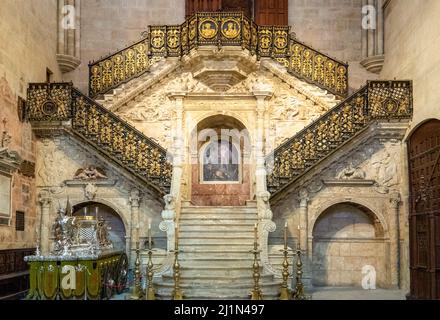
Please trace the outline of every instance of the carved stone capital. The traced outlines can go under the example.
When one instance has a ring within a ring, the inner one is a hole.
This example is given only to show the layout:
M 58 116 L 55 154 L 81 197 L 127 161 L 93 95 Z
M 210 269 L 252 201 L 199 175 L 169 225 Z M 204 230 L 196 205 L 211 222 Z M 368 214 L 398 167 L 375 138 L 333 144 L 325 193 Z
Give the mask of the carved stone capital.
M 52 202 L 52 198 L 50 194 L 47 190 L 42 190 L 38 195 L 38 201 L 43 208 L 46 208 L 50 206 Z
M 397 210 L 399 208 L 401 201 L 401 197 L 399 193 L 394 193 L 390 199 L 390 203 L 391 203 L 393 209 Z
M 141 196 L 140 195 L 140 191 L 137 189 L 135 188 L 130 191 L 129 202 L 132 207 L 139 207 L 140 205 Z
M 309 192 L 308 192 L 307 188 L 303 188 L 299 191 L 298 196 L 298 200 L 300 204 L 300 207 L 307 207 L 308 205 L 309 200 L 310 200 L 309 196 Z

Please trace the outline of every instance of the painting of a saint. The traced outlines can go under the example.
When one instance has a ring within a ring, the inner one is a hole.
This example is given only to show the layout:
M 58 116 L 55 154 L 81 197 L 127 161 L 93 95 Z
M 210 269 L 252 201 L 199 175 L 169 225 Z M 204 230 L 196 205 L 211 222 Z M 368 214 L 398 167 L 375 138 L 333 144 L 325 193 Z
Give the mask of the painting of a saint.
M 236 38 L 239 35 L 240 31 L 240 27 L 237 22 L 231 20 L 223 24 L 223 26 L 222 31 L 225 37 L 232 39 Z
M 231 182 L 235 183 L 239 182 L 239 160 L 240 162 L 239 152 L 234 144 L 228 141 L 220 141 L 218 142 L 212 142 L 204 149 L 203 156 L 202 172 L 203 176 L 203 181 L 208 183 L 217 182 Z
M 209 39 L 214 38 L 217 33 L 217 28 L 214 22 L 210 21 L 203 23 L 201 27 L 201 33 L 204 38 Z

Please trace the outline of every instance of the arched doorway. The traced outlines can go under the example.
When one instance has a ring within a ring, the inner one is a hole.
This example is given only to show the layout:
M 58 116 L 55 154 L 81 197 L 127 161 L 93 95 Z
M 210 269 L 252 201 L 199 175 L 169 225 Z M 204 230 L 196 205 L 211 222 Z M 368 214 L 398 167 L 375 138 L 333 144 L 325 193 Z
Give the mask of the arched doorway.
M 386 245 L 384 239 L 384 229 L 375 214 L 363 206 L 351 203 L 340 203 L 332 206 L 324 211 L 316 221 L 313 231 L 313 267 L 313 286 L 362 287 L 363 270 L 373 267 L 376 272 L 376 285 L 380 287 L 386 282 L 386 265 Z
M 215 115 L 207 118 L 200 122 L 194 131 L 191 140 L 193 158 L 192 162 L 191 187 L 191 203 L 198 206 L 242 206 L 246 205 L 246 201 L 250 200 L 250 188 L 251 184 L 250 169 L 250 156 L 251 150 L 249 136 L 245 126 L 238 120 L 232 117 L 223 115 Z
M 103 217 L 110 229 L 109 232 L 109 238 L 113 245 L 116 250 L 122 251 L 126 252 L 126 231 L 124 223 L 118 213 L 113 209 L 106 205 L 100 203 L 94 202 L 84 202 L 86 203 L 81 203 L 73 207 L 73 216 L 81 216 L 85 215 Z
M 411 285 L 410 298 L 417 299 L 440 299 L 440 120 L 430 120 L 419 127 L 410 137 L 408 145 L 409 159 L 410 193 L 410 278 Z

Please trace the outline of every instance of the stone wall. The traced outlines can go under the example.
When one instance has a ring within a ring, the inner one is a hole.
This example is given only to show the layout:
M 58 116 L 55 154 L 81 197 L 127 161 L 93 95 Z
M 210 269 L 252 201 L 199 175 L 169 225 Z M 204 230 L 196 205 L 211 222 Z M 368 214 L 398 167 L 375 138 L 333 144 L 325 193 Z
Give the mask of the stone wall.
M 109 207 L 117 213 L 123 222 L 127 237 L 134 236 L 131 231 L 137 224 L 132 208 L 139 207 L 139 235 L 141 243 L 147 238 L 148 223 L 151 223 L 152 235 L 155 239 L 155 246 L 166 247 L 165 235 L 159 231 L 159 224 L 162 220 L 160 213 L 163 207 L 162 203 L 155 193 L 150 193 L 146 188 L 142 188 L 140 193 L 131 192 L 141 187 L 135 183 L 106 161 L 96 156 L 94 152 L 79 143 L 75 138 L 66 135 L 53 139 L 38 139 L 37 144 L 37 183 L 39 196 L 43 195 L 49 202 L 49 213 L 48 224 L 42 227 L 48 229 L 51 237 L 50 228 L 57 215 L 59 208 L 65 208 L 68 198 L 73 206 L 90 202 L 95 202 Z M 99 168 L 108 178 L 101 180 L 74 180 L 77 171 L 92 166 Z M 43 208 L 39 207 L 38 212 Z M 134 249 L 134 242 L 131 247 Z
M 81 59 L 82 63 L 78 69 L 65 75 L 66 80 L 72 80 L 82 91 L 86 92 L 88 88 L 88 62 L 123 48 L 130 43 L 139 39 L 141 32 L 145 31 L 148 25 L 163 24 L 179 24 L 184 21 L 185 13 L 185 1 L 163 0 L 152 0 L 130 1 L 123 0 L 109 1 L 88 0 L 81 2 Z M 365 84 L 366 79 L 373 79 L 377 76 L 366 71 L 359 63 L 362 59 L 361 36 L 361 8 L 362 0 L 344 1 L 333 1 L 319 0 L 315 1 L 295 0 L 289 0 L 289 24 L 300 40 L 340 60 L 349 62 L 350 66 L 349 80 L 351 89 L 356 89 Z
M 147 30 L 148 25 L 180 24 L 184 21 L 185 13 L 185 2 L 173 0 L 117 0 L 111 1 L 87 0 L 81 2 L 81 59 L 82 63 L 78 69 L 70 73 L 65 75 L 65 80 L 72 80 L 76 86 L 86 93 L 88 89 L 88 62 L 94 60 L 98 60 L 100 57 L 116 51 L 141 38 L 141 33 Z
M 0 70 L 0 121 L 6 120 L 6 130 L 12 137 L 10 150 L 18 152 L 23 159 L 32 162 L 36 161 L 34 140 L 30 125 L 21 123 L 17 106 L 18 96 L 25 98 L 28 82 L 46 81 L 46 67 L 53 71 L 53 81 L 61 80 L 61 76 L 56 59 L 57 28 L 56 23 L 56 0 L 5 0 L 1 3 L 0 18 Z M 35 247 L 36 204 L 35 185 L 35 180 L 16 173 L 13 177 L 12 202 L 12 226 L 0 226 L 0 249 Z M 16 210 L 25 212 L 25 232 L 15 232 L 15 214 Z M 2 122 L 0 131 L 4 130 Z
M 414 128 L 427 119 L 432 118 L 440 119 L 440 96 L 438 92 L 438 84 L 440 80 L 440 60 L 439 56 L 440 48 L 440 21 L 437 16 L 440 11 L 440 1 L 434 0 L 415 0 L 411 1 L 399 0 L 391 0 L 385 10 L 385 45 L 386 51 L 384 67 L 380 76 L 384 79 L 408 79 L 413 80 L 414 90 L 414 120 L 412 126 Z
M 292 26 L 292 31 L 296 33 L 298 39 L 329 55 L 345 62 L 349 63 L 349 87 L 356 90 L 361 86 L 365 85 L 366 80 L 373 80 L 378 76 L 368 72 L 359 64 L 362 59 L 362 31 L 361 27 L 362 15 L 362 0 L 337 1 L 319 0 L 310 1 L 308 0 L 289 0 L 289 25 Z

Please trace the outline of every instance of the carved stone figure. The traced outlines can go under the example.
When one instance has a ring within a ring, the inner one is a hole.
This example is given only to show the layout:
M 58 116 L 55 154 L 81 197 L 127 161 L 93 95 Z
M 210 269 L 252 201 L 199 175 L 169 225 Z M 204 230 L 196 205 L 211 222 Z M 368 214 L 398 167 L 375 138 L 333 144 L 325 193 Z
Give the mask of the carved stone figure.
M 365 172 L 359 167 L 355 167 L 351 161 L 350 161 L 347 168 L 344 169 L 337 177 L 338 179 L 343 180 L 360 180 L 365 179 Z
M 78 170 L 75 174 L 74 179 L 77 180 L 93 180 L 106 179 L 108 178 L 104 171 L 100 168 L 96 167 L 92 165 L 85 168 L 82 168 Z

